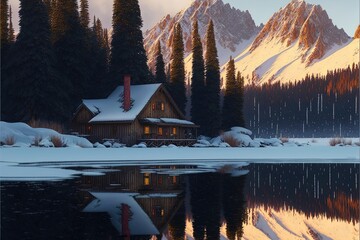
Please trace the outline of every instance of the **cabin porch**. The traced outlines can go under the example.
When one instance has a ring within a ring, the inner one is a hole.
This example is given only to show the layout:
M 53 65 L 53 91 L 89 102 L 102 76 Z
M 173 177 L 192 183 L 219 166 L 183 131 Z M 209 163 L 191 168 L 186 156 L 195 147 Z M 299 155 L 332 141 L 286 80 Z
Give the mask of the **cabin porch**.
M 143 119 L 141 122 L 143 130 L 142 138 L 137 141 L 140 142 L 144 142 L 147 146 L 152 147 L 160 147 L 158 146 L 173 144 L 179 146 L 190 146 L 196 143 L 197 139 L 197 132 L 198 126 L 189 122 L 177 123 L 174 120 L 171 124 L 163 121 L 157 121 L 153 120 Z

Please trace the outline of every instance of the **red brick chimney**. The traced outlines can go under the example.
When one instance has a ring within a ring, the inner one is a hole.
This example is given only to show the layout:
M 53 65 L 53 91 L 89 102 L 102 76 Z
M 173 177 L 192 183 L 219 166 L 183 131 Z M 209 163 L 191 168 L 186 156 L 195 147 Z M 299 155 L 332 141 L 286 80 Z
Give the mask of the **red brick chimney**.
M 129 111 L 131 106 L 131 97 L 130 95 L 131 79 L 130 75 L 125 75 L 124 78 L 124 98 L 123 105 L 124 111 Z

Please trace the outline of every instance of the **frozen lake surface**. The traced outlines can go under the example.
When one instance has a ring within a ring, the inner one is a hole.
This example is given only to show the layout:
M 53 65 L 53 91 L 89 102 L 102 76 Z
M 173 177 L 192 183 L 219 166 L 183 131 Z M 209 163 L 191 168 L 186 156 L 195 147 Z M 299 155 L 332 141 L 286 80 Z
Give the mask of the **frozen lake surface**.
M 134 239 L 192 239 L 207 236 L 212 239 L 234 239 L 234 236 L 247 239 L 357 239 L 359 235 L 359 172 L 360 164 L 348 163 L 256 163 L 234 160 L 186 160 L 179 164 L 170 164 L 166 161 L 153 164 L 148 160 L 138 163 L 127 161 L 112 161 L 108 159 L 103 165 L 98 161 L 83 161 L 83 166 L 79 168 L 80 162 L 72 166 L 66 162 L 26 161 L 13 169 L 34 169 L 34 176 L 29 174 L 29 178 L 13 177 L 9 174 L 9 179 L 1 179 L 1 239 L 119 239 L 130 237 Z M 57 175 L 58 179 L 50 177 Z

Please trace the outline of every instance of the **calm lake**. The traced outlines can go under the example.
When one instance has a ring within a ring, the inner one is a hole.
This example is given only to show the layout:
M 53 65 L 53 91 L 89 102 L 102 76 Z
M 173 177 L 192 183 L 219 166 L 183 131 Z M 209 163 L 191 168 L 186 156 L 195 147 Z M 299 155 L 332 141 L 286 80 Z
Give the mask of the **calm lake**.
M 152 239 L 244 239 L 359 239 L 359 164 L 251 164 L 244 167 L 226 165 L 219 169 L 204 168 L 195 165 L 167 166 L 132 166 L 101 168 L 102 176 L 82 176 L 61 181 L 34 182 L 26 181 L 1 182 L 1 240 L 15 239 Z

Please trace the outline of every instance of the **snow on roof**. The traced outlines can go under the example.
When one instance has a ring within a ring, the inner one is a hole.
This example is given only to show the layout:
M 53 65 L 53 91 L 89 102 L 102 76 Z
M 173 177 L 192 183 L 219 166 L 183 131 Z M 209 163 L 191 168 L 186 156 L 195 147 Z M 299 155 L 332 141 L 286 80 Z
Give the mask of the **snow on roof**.
M 119 206 L 125 204 L 129 206 L 131 211 L 132 215 L 129 221 L 129 230 L 132 235 L 155 235 L 160 234 L 158 230 L 154 225 L 149 217 L 134 199 L 134 196 L 138 195 L 138 193 L 122 193 L 100 192 L 89 192 L 96 198 L 84 208 L 82 212 L 106 212 L 110 215 L 111 221 L 114 227 L 118 230 L 120 234 L 124 234 L 123 233 L 121 222 L 121 210 Z
M 190 125 L 195 125 L 194 123 L 189 121 L 185 120 L 170 118 L 144 118 L 145 121 L 152 123 L 162 123 L 173 124 Z
M 122 106 L 122 97 L 124 90 L 124 86 L 119 86 L 105 99 L 93 99 L 83 100 L 83 104 L 93 113 L 97 115 L 88 122 L 105 122 L 128 121 L 133 121 L 137 116 L 143 109 L 150 99 L 159 88 L 162 84 L 148 84 L 144 85 L 131 85 L 131 98 L 132 106 L 129 111 L 125 112 Z

